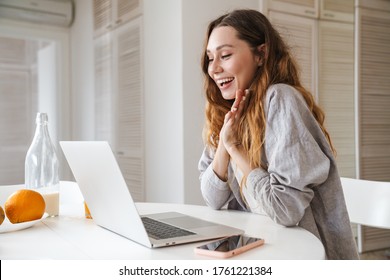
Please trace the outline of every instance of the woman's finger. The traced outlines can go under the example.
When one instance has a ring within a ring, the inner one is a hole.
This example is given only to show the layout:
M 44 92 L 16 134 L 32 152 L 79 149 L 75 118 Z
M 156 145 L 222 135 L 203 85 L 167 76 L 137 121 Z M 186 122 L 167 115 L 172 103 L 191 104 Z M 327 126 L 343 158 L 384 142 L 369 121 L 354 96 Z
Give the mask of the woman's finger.
M 231 119 L 232 115 L 232 111 L 230 111 L 225 115 L 224 122 L 225 123 L 226 123 Z
M 239 89 L 236 91 L 236 95 L 235 100 L 232 106 L 231 110 L 232 112 L 236 112 L 238 109 L 239 105 L 241 101 L 244 96 L 244 92 L 240 89 Z
M 242 113 L 245 106 L 246 101 L 248 97 L 249 91 L 250 90 L 246 89 L 243 97 L 242 98 L 237 110 L 235 116 L 236 119 L 240 117 Z

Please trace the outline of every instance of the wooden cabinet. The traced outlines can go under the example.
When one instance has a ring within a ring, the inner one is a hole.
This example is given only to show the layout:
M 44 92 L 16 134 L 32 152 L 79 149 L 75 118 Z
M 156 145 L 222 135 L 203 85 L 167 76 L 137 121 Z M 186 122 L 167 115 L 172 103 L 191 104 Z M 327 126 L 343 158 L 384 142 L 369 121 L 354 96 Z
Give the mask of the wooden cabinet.
M 293 14 L 299 16 L 313 18 L 319 18 L 329 20 L 349 22 L 353 22 L 354 14 L 354 0 L 287 0 L 268 0 L 267 6 L 270 11 L 283 12 L 281 13 Z
M 333 143 L 337 151 L 336 159 L 341 176 L 354 178 L 356 175 L 356 143 L 355 138 L 356 134 L 355 123 L 354 71 L 354 27 L 352 23 L 343 23 L 328 21 L 320 21 L 318 27 L 318 102 L 326 114 L 325 124 L 332 138 Z
M 357 25 L 358 43 L 356 67 L 357 80 L 359 81 L 357 90 L 359 103 L 359 141 L 360 152 L 359 156 L 360 174 L 360 178 L 370 180 L 375 180 L 390 181 L 390 90 L 390 51 L 389 47 L 390 37 L 390 2 L 388 2 L 387 10 L 375 10 L 363 7 L 359 9 L 359 13 L 357 17 Z
M 135 201 L 144 201 L 144 125 L 143 95 L 142 38 L 142 29 L 141 18 L 139 17 L 119 26 L 94 39 L 95 52 L 95 139 L 109 142 L 114 152 L 120 168 Z
M 320 18 L 323 19 L 334 21 L 347 22 L 354 22 L 354 0 L 320 0 Z
M 141 0 L 94 0 L 93 3 L 94 32 L 95 36 L 99 36 L 114 29 L 123 24 L 133 19 L 141 14 Z
M 275 1 L 271 0 L 269 6 L 269 18 L 288 44 L 297 61 L 301 71 L 301 79 L 304 86 L 311 91 L 326 114 L 326 126 L 330 133 L 337 152 L 336 158 L 341 176 L 348 177 L 356 177 L 356 170 L 355 128 L 354 79 L 354 26 L 342 17 L 346 13 L 351 13 L 353 21 L 353 0 L 335 2 L 344 2 L 338 4 L 330 0 L 308 1 L 297 1 L 293 0 Z M 307 13 L 308 8 L 315 9 L 315 13 Z M 344 7 L 350 8 L 352 2 L 352 10 Z M 289 7 L 293 4 L 295 8 Z
M 357 109 L 358 123 L 357 127 L 358 133 L 358 177 L 369 180 L 390 181 L 390 89 L 390 50 L 389 46 L 390 38 L 390 1 L 369 1 L 357 1 L 356 28 L 357 41 L 356 59 L 355 63 L 356 67 L 356 96 L 359 105 Z M 361 251 L 368 251 L 390 247 L 390 230 L 386 230 L 358 225 L 358 246 Z
M 346 177 L 390 181 L 390 113 L 388 109 L 390 105 L 390 65 L 390 52 L 388 47 L 390 24 L 390 1 L 356 0 L 356 14 L 354 0 L 319 0 L 317 5 L 311 1 L 283 0 L 285 1 L 270 1 L 268 6 L 270 19 L 291 47 L 302 69 L 303 84 L 315 94 L 319 104 L 324 110 L 326 115 L 325 124 L 330 133 L 337 152 L 336 158 L 340 175 Z M 358 244 L 362 251 L 373 250 L 390 246 L 390 232 L 386 230 L 365 227 L 358 225 L 357 230 Z M 309 13 L 304 10 L 318 7 L 318 13 Z
M 319 14 L 319 0 L 269 0 L 268 5 L 268 9 L 271 11 L 275 11 L 284 13 L 293 14 L 301 16 L 314 18 L 318 18 Z
M 113 128 L 115 123 L 113 114 L 111 113 L 115 110 L 113 102 L 114 100 L 113 93 L 115 93 L 113 72 L 114 56 L 113 47 L 114 37 L 112 33 L 107 33 L 94 40 L 94 47 L 95 78 L 95 136 L 97 140 L 103 140 L 107 141 L 112 145 L 115 143 L 113 138 L 114 132 Z
M 142 65 L 141 22 L 138 20 L 127 23 L 118 29 L 116 41 L 116 78 L 117 86 L 116 93 L 117 93 L 115 105 L 116 111 L 116 120 L 115 143 L 116 155 L 123 174 L 133 196 L 136 201 L 144 201 L 144 116 L 143 93 L 143 76 Z
M 300 67 L 302 84 L 314 94 L 316 94 L 316 74 L 315 61 L 317 53 L 316 50 L 316 23 L 314 19 L 270 11 L 269 16 L 270 20 L 290 47 L 293 54 Z

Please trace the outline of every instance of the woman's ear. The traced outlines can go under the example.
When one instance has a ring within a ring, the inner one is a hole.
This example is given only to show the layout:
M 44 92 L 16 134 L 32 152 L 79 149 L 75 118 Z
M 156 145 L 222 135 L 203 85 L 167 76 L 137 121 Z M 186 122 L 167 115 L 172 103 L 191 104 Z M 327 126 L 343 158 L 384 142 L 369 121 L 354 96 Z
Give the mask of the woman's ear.
M 262 66 L 264 63 L 265 59 L 267 55 L 267 49 L 266 44 L 261 44 L 263 45 L 259 45 L 257 48 L 258 62 L 258 66 Z

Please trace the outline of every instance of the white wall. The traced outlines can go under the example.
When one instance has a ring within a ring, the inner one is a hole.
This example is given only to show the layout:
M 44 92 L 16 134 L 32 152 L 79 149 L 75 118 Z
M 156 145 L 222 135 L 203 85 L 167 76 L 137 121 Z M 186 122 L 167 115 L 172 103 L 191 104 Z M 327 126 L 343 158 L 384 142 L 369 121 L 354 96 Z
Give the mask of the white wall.
M 170 202 L 179 203 L 183 202 L 184 191 L 183 136 L 183 105 L 182 82 L 182 49 L 181 0 L 166 0 L 162 1 L 144 0 L 144 54 L 145 126 L 145 169 L 146 197 L 147 201 L 160 202 Z
M 93 27 L 92 4 L 92 0 L 75 0 L 75 18 L 71 28 L 71 77 L 72 81 L 71 88 L 71 113 L 70 117 L 72 126 L 71 140 L 93 140 L 94 136 L 94 68 Z

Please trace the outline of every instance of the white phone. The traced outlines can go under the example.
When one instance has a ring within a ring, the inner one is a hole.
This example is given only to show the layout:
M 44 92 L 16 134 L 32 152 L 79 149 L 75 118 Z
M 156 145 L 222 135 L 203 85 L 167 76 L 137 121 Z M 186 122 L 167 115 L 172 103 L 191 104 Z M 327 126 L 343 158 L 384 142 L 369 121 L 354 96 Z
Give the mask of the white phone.
M 201 246 L 199 246 L 194 249 L 195 253 L 203 255 L 221 258 L 228 258 L 264 244 L 264 239 L 242 235 L 236 235 L 224 238 L 223 238 Z

